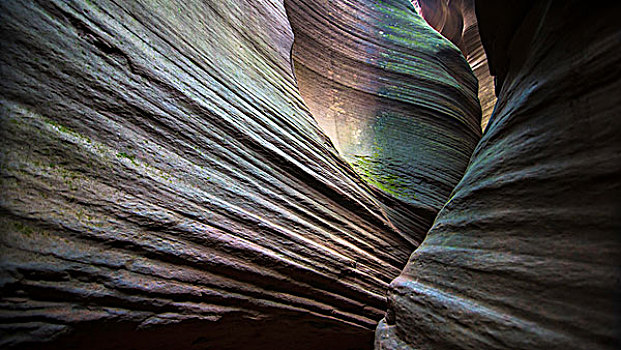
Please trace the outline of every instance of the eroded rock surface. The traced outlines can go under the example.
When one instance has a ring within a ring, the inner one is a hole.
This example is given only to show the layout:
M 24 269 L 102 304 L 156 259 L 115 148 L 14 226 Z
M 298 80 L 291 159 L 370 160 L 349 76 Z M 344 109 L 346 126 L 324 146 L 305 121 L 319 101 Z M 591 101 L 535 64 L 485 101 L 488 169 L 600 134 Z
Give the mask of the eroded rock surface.
M 372 347 L 374 325 L 384 314 L 386 286 L 400 271 L 417 242 L 412 234 L 396 230 L 379 206 L 378 195 L 342 161 L 307 110 L 297 90 L 289 59 L 293 36 L 281 1 L 238 0 L 218 1 L 1 1 L 2 52 L 0 56 L 2 71 L 0 245 L 1 289 L 1 347 L 83 347 L 94 348 L 343 349 Z
M 621 12 L 619 5 L 573 1 L 503 2 L 485 0 L 477 2 L 477 14 L 482 37 L 499 90 L 499 101 L 487 131 L 474 153 L 471 164 L 421 246 L 415 251 L 403 272 L 391 285 L 388 313 L 376 332 L 376 349 L 571 349 L 619 348 L 619 318 L 621 246 L 620 242 L 621 154 L 620 134 L 621 54 L 618 48 L 621 32 L 617 23 Z
M 424 212 L 434 212 L 429 218 L 429 224 L 463 174 L 471 154 L 480 137 L 480 109 L 477 99 L 476 80 L 470 68 L 458 49 L 429 26 L 417 13 L 409 0 L 365 1 L 321 1 L 287 0 L 286 4 L 295 37 L 292 55 L 300 91 L 310 110 L 345 159 L 372 185 L 392 197 L 410 204 Z M 407 225 L 407 218 L 394 214 L 393 219 L 405 231 L 415 232 L 421 240 L 426 232 Z
M 460 48 L 477 77 L 479 85 L 478 95 L 481 105 L 482 114 L 481 127 L 485 130 L 496 102 L 496 97 L 494 91 L 494 80 L 489 71 L 486 54 L 481 43 L 475 11 L 474 0 L 414 0 L 413 4 L 427 22 L 444 36 Z

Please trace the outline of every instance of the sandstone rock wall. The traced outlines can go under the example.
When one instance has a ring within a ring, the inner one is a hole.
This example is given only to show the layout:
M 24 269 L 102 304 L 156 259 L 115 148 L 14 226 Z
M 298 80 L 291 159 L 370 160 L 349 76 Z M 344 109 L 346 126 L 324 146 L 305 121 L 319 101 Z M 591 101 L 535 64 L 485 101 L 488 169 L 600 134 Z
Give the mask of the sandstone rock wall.
M 445 37 L 459 47 L 477 77 L 479 86 L 478 97 L 480 101 L 482 113 L 481 128 L 485 130 L 496 102 L 496 97 L 494 91 L 494 80 L 490 73 L 486 54 L 481 43 L 475 11 L 474 0 L 414 0 L 413 3 L 425 20 Z
M 371 347 L 374 327 L 385 311 L 385 288 L 402 268 L 418 241 L 409 233 L 396 230 L 379 206 L 378 195 L 343 162 L 308 112 L 296 88 L 289 58 L 293 37 L 282 2 L 253 0 L 203 1 L 44 1 L 0 1 L 2 37 L 0 93 L 2 97 L 1 129 L 0 280 L 1 347 L 65 347 L 161 349 L 344 348 Z
M 373 186 L 390 196 L 419 208 L 430 208 L 435 215 L 463 174 L 471 154 L 480 137 L 480 108 L 477 98 L 476 81 L 469 66 L 456 47 L 430 27 L 418 14 L 409 0 L 363 1 L 318 1 L 288 0 L 286 3 L 295 38 L 292 55 L 300 92 L 312 113 L 345 159 Z M 406 231 L 415 231 L 407 226 L 401 226 Z M 426 232 L 420 232 L 418 237 L 423 238 Z
M 483 43 L 490 59 L 491 70 L 496 74 L 499 101 L 487 131 L 478 146 L 464 177 L 437 218 L 426 239 L 413 255 L 401 275 L 391 284 L 388 313 L 376 332 L 376 349 L 617 349 L 620 343 L 619 318 L 621 245 L 620 241 L 621 155 L 620 133 L 621 57 L 618 47 L 621 32 L 617 23 L 621 10 L 619 5 L 573 1 L 504 2 L 477 0 L 477 15 Z

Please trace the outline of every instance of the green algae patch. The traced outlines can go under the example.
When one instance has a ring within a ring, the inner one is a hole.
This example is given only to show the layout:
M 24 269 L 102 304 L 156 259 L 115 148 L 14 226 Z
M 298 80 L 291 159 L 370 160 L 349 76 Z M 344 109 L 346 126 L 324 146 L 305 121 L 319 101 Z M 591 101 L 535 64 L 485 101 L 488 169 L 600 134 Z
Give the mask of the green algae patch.
M 382 165 L 380 161 L 377 161 L 378 155 L 377 154 L 370 156 L 356 155 L 353 161 L 349 162 L 359 175 L 369 184 L 397 198 L 404 200 L 409 200 L 416 199 L 416 195 L 412 192 L 409 184 L 404 179 L 389 172 L 382 171 Z
M 130 160 L 134 165 L 138 165 L 137 164 L 135 160 L 136 156 L 132 154 L 129 154 L 125 152 L 118 152 L 116 157 L 123 158 Z

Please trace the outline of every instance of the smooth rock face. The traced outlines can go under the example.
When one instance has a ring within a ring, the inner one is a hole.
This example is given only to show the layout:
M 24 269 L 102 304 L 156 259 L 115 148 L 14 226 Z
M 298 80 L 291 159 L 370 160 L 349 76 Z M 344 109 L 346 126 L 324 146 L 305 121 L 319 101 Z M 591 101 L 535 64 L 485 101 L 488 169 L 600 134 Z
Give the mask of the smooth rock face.
M 473 150 L 480 137 L 480 109 L 477 99 L 476 81 L 469 66 L 456 47 L 430 27 L 417 13 L 409 0 L 365 1 L 333 1 L 285 0 L 295 38 L 292 54 L 301 95 L 319 124 L 333 142 L 339 152 L 365 180 L 388 195 L 422 209 L 429 208 L 435 213 L 440 209 L 463 174 Z M 400 226 L 405 231 L 416 231 L 407 226 Z M 425 230 L 417 237 L 424 238 Z
M 397 231 L 380 207 L 379 197 L 337 154 L 304 105 L 296 87 L 289 57 L 293 38 L 282 1 L 237 0 L 219 1 L 45 1 L 0 1 L 2 36 L 1 124 L 0 279 L 0 347 L 103 348 L 332 349 L 371 348 L 374 327 L 385 311 L 385 291 L 418 243 L 414 234 Z M 468 157 L 474 135 L 457 156 L 459 165 Z M 455 124 L 469 125 L 475 122 L 454 111 Z M 392 198 L 382 198 L 383 207 L 393 200 L 392 210 L 409 211 Z M 442 176 L 459 177 L 457 171 Z
M 482 40 L 490 58 L 492 72 L 498 73 L 499 102 L 465 175 L 440 213 L 423 244 L 416 250 L 402 274 L 391 285 L 388 314 L 376 331 L 376 349 L 576 349 L 617 348 L 621 345 L 619 316 L 621 243 L 620 204 L 621 190 L 621 107 L 618 102 L 621 91 L 619 5 L 586 4 L 576 1 L 516 2 L 521 8 L 495 1 L 477 1 L 477 13 Z
M 445 37 L 459 47 L 474 72 L 479 84 L 478 97 L 481 104 L 482 115 L 481 122 L 481 128 L 485 130 L 497 99 L 494 92 L 494 80 L 490 74 L 486 55 L 480 39 L 475 11 L 474 0 L 413 0 L 414 5 L 425 20 Z M 504 2 L 499 2 L 499 6 L 503 6 Z

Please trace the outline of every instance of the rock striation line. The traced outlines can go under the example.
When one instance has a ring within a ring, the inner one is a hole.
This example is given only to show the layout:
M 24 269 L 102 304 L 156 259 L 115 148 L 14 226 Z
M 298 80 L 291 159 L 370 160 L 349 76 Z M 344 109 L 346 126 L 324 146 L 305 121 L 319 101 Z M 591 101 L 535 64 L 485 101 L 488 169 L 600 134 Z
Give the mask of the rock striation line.
M 475 10 L 475 0 L 412 0 L 413 4 L 421 15 L 428 23 L 445 37 L 459 47 L 474 72 L 479 84 L 478 95 L 482 110 L 481 127 L 485 130 L 496 102 L 493 77 L 490 73 L 486 55 L 481 42 Z

